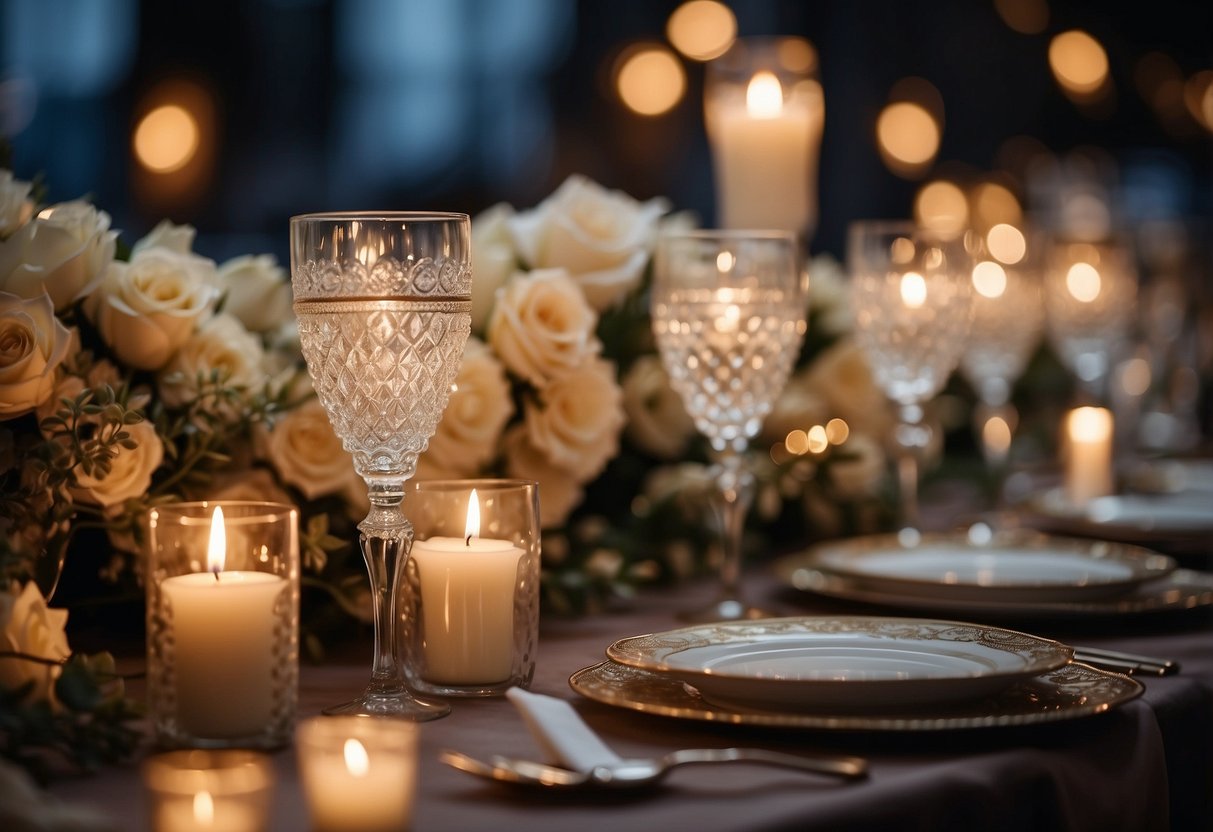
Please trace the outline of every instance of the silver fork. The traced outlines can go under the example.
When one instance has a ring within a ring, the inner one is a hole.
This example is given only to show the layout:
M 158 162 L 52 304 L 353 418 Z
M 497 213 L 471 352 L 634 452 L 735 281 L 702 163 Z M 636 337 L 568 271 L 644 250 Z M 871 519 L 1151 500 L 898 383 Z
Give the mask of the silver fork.
M 1085 646 L 1073 646 L 1074 660 L 1104 669 L 1111 670 L 1129 675 L 1139 674 L 1159 676 L 1167 676 L 1179 673 L 1181 664 L 1173 660 L 1152 657 L 1145 655 Z

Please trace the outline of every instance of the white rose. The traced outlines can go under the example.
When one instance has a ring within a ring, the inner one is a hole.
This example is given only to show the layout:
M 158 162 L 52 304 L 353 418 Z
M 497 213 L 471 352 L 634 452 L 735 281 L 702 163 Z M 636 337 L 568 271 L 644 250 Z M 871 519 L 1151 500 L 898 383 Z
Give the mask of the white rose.
M 267 333 L 278 329 L 293 318 L 291 292 L 285 269 L 280 266 L 272 255 L 236 257 L 224 263 L 218 269 L 221 290 L 227 293 L 223 309 L 239 319 L 249 331 L 259 333 Z
M 72 654 L 64 630 L 68 616 L 67 610 L 49 608 L 36 585 L 31 581 L 19 590 L 15 583 L 8 592 L 0 591 L 0 630 L 3 634 L 3 650 L 25 654 L 55 661 L 65 660 Z M 0 686 L 10 691 L 32 682 L 34 687 L 27 697 L 29 701 L 53 701 L 53 685 L 60 672 L 60 667 L 14 658 L 0 658 Z
M 860 348 L 852 340 L 844 340 L 830 347 L 812 363 L 807 373 L 806 384 L 828 403 L 831 417 L 837 416 L 847 422 L 852 431 L 874 436 L 886 436 L 893 423 L 891 405 L 872 379 L 872 374 Z
M 501 432 L 513 411 L 509 385 L 502 367 L 485 344 L 471 337 L 466 344 L 453 391 L 436 431 L 421 459 L 428 460 L 449 476 L 472 476 L 496 455 Z
M 207 492 L 207 499 L 212 500 L 243 501 L 260 501 L 287 504 L 293 503 L 290 495 L 278 485 L 271 472 L 263 468 L 250 469 L 224 474 L 216 478 Z
M 598 475 L 619 449 L 618 437 L 625 420 L 622 404 L 622 392 L 616 382 L 613 364 L 601 359 L 594 359 L 575 371 L 559 378 L 539 391 L 539 405 L 527 404 L 525 424 L 531 444 L 545 454 L 552 464 L 568 471 L 582 483 Z
M 619 191 L 610 191 L 582 176 L 569 177 L 549 198 L 530 211 L 520 213 L 508 222 L 516 245 L 524 261 L 532 268 L 564 268 L 574 277 L 594 309 L 601 311 L 615 303 L 638 284 L 652 249 L 658 220 L 668 209 L 668 204 L 659 198 L 642 203 Z
M 151 422 L 145 420 L 125 428 L 137 445 L 134 449 L 118 447 L 117 454 L 111 461 L 111 471 L 102 477 L 77 472 L 76 485 L 72 490 L 74 496 L 83 502 L 104 507 L 120 506 L 124 501 L 145 494 L 151 485 L 152 476 L 163 460 L 164 451 L 162 442 Z
M 320 402 L 313 398 L 285 414 L 264 437 L 263 452 L 285 483 L 299 489 L 308 501 L 337 493 L 349 499 L 354 496 L 356 489 L 365 492 L 365 487 L 355 471 L 351 456 L 345 451 Z
M 514 209 L 506 203 L 499 203 L 476 216 L 472 221 L 471 242 L 474 277 L 472 283 L 472 328 L 474 332 L 483 332 L 493 307 L 498 290 L 517 269 L 517 256 L 514 250 L 508 228 L 508 220 L 514 216 Z
M 29 182 L 16 179 L 10 170 L 0 170 L 0 238 L 6 237 L 28 221 L 32 217 L 34 205 L 28 196 L 33 185 Z
M 848 280 L 845 271 L 839 262 L 827 253 L 812 258 L 808 266 L 809 280 L 809 307 L 817 313 L 816 323 L 827 333 L 833 335 L 843 335 L 853 330 L 853 317 L 850 306 Z
M 71 341 L 71 333 L 55 316 L 52 301 L 46 294 L 30 299 L 23 299 L 0 291 L 0 420 L 16 417 L 35 409 L 52 395 L 56 382 L 56 369 L 66 357 Z
M 544 454 L 531 444 L 524 425 L 517 425 L 506 432 L 503 441 L 507 474 L 512 477 L 531 480 L 539 482 L 540 524 L 543 529 L 558 528 L 564 524 L 572 510 L 578 506 L 584 497 L 580 482 L 567 471 L 551 464 Z
M 73 201 L 52 206 L 45 209 L 0 244 L 0 289 L 25 297 L 36 297 L 44 290 L 50 295 L 58 312 L 92 293 L 103 278 L 114 256 L 117 232 L 109 230 L 111 221 L 108 214 L 83 201 Z
M 132 249 L 132 258 L 143 251 L 152 248 L 162 248 L 182 255 L 191 254 L 196 232 L 195 228 L 189 225 L 177 225 L 166 219 L 157 224 L 152 231 L 135 243 Z
M 239 320 L 230 315 L 222 314 L 210 319 L 185 341 L 158 374 L 157 383 L 164 403 L 170 407 L 179 407 L 197 399 L 202 392 L 200 385 L 209 387 L 211 375 L 217 371 L 221 383 L 227 387 L 239 389 L 251 394 L 259 391 L 267 380 L 265 353 L 260 341 L 246 330 Z M 230 416 L 238 415 L 229 411 L 233 403 L 225 401 L 216 408 Z
M 622 382 L 624 408 L 627 415 L 627 436 L 641 449 L 661 459 L 672 459 L 681 455 L 695 431 L 693 422 L 687 413 L 679 394 L 674 391 L 659 358 L 653 355 L 647 355 L 638 359 L 629 370 Z
M 598 318 L 565 270 L 551 269 L 515 274 L 500 290 L 488 324 L 488 341 L 509 370 L 539 387 L 579 366 L 601 349 L 594 333 Z
M 199 322 L 209 314 L 218 295 L 214 262 L 194 255 L 177 253 L 165 248 L 152 247 L 134 255 L 129 263 L 112 263 L 101 285 L 86 301 L 85 308 L 105 341 L 124 364 L 141 370 L 158 370 L 166 364 L 173 354 L 190 336 Z
M 886 476 L 886 457 L 880 445 L 868 436 L 852 434 L 836 453 L 846 457 L 833 460 L 830 465 L 829 474 L 834 494 L 841 499 L 850 500 L 876 496 Z

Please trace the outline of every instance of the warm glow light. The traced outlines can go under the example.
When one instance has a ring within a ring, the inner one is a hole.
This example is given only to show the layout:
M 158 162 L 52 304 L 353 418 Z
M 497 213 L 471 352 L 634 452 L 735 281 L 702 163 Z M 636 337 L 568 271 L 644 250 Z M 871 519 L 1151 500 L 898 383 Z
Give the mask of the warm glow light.
M 1007 281 L 1005 270 L 999 264 L 989 261 L 981 261 L 975 265 L 972 271 L 972 280 L 974 288 L 983 296 L 992 299 L 996 299 L 1002 296 L 1005 292 Z
M 199 146 L 200 132 L 197 120 L 193 114 L 177 104 L 166 104 L 153 109 L 142 118 L 134 131 L 133 146 L 136 157 L 143 166 L 156 173 L 169 173 L 182 169 L 194 158 Z
M 648 46 L 633 52 L 622 62 L 617 72 L 616 83 L 619 96 L 628 108 L 641 115 L 654 116 L 667 112 L 681 100 L 685 91 L 686 79 L 682 64 L 670 50 L 660 46 Z
M 999 224 L 1018 225 L 1022 220 L 1022 209 L 1016 196 L 1005 186 L 992 182 L 985 182 L 974 188 L 971 195 L 973 223 L 981 228 L 990 228 Z
M 900 292 L 903 302 L 907 308 L 916 309 L 921 308 L 926 301 L 927 293 L 927 288 L 925 280 L 922 275 L 916 272 L 907 272 L 901 277 Z
M 816 454 L 824 452 L 828 447 L 829 443 L 826 428 L 821 425 L 813 425 L 807 433 L 808 447 L 809 451 Z
M 348 738 L 344 744 L 343 751 L 344 759 L 347 770 L 352 776 L 360 778 L 366 776 L 369 770 L 369 758 L 365 748 L 361 742 L 354 738 Z
M 1088 95 L 1097 91 L 1107 79 L 1109 66 L 1106 52 L 1097 40 L 1082 30 L 1070 30 L 1055 36 L 1049 46 L 1048 57 L 1051 69 L 1059 84 L 1069 92 L 1081 95 Z
M 890 104 L 884 108 L 877 120 L 877 135 L 879 147 L 886 162 L 895 173 L 906 174 L 918 172 L 932 161 L 939 148 L 941 133 L 939 126 L 927 109 L 916 103 L 903 101 Z
M 723 274 L 730 272 L 736 261 L 734 255 L 728 251 L 721 251 L 717 256 L 716 262 L 718 271 Z
M 200 826 L 211 826 L 214 822 L 214 807 L 212 795 L 207 791 L 203 790 L 195 794 L 193 801 L 193 817 L 196 824 Z
M 783 106 L 783 90 L 778 78 L 772 72 L 766 71 L 757 72 L 747 86 L 746 97 L 746 108 L 749 115 L 755 118 L 775 118 L 781 114 Z
M 1079 407 L 1070 412 L 1068 422 L 1068 433 L 1071 439 L 1082 442 L 1102 442 L 1110 439 L 1113 428 L 1113 421 L 1111 413 L 1107 409 L 1094 407 Z
M 842 418 L 832 418 L 827 423 L 825 427 L 826 437 L 831 444 L 838 445 L 845 443 L 849 436 L 849 426 Z
M 216 506 L 212 516 L 207 555 L 207 571 L 218 573 L 224 569 L 226 557 L 226 537 L 224 517 L 221 507 Z
M 1000 223 L 993 226 L 986 235 L 986 241 L 989 251 L 994 258 L 1009 266 L 1020 262 L 1026 254 L 1026 241 L 1024 235 L 1014 226 L 1004 223 Z
M 945 180 L 938 180 L 928 184 L 920 190 L 915 200 L 914 211 L 918 224 L 947 239 L 956 238 L 967 228 L 969 216 L 967 200 L 961 189 L 953 183 Z
M 1099 296 L 1101 289 L 1101 278 L 1098 270 L 1089 263 L 1075 263 L 1068 270 L 1066 276 L 1066 284 L 1068 292 L 1077 300 L 1084 303 L 1092 302 Z
M 817 67 L 817 54 L 815 49 L 809 41 L 798 37 L 786 37 L 780 39 L 776 46 L 777 57 L 781 66 L 791 72 L 801 74 L 812 73 Z
M 465 527 L 465 538 L 479 537 L 481 524 L 480 510 L 478 496 L 476 489 L 472 489 L 468 502 Z
M 1048 24 L 1049 16 L 1049 8 L 1046 0 L 994 0 L 995 9 L 1000 17 L 1007 26 L 1016 31 L 1023 34 L 1038 34 L 1044 31 Z
M 985 447 L 995 456 L 1000 458 L 1005 456 L 1009 450 L 1012 439 L 1012 432 L 1009 424 L 1002 416 L 994 415 L 985 421 L 982 427 L 982 440 Z
M 1184 83 L 1182 91 L 1183 100 L 1191 116 L 1207 130 L 1213 131 L 1213 70 L 1204 70 L 1193 75 Z
M 808 437 L 805 431 L 798 429 L 794 429 L 787 434 L 784 444 L 788 452 L 795 455 L 803 455 L 809 450 L 809 442 Z
M 734 42 L 737 31 L 736 17 L 727 6 L 714 0 L 690 0 L 677 8 L 669 18 L 666 29 L 667 36 L 673 46 L 686 57 L 700 61 L 710 60 L 723 54 Z
M 1152 376 L 1149 362 L 1145 359 L 1138 356 L 1127 361 L 1122 368 L 1120 381 L 1122 389 L 1130 396 L 1137 397 L 1144 395 L 1150 387 Z

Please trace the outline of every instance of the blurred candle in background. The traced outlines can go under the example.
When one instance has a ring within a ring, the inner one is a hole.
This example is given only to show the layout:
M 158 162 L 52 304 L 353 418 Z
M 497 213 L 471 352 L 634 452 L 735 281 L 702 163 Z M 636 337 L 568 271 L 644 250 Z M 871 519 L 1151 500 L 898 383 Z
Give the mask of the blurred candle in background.
M 1092 407 L 1078 407 L 1067 415 L 1065 436 L 1066 446 L 1064 484 L 1066 497 L 1072 505 L 1081 506 L 1096 498 L 1112 494 L 1114 486 L 1112 458 L 1113 418 L 1108 409 Z

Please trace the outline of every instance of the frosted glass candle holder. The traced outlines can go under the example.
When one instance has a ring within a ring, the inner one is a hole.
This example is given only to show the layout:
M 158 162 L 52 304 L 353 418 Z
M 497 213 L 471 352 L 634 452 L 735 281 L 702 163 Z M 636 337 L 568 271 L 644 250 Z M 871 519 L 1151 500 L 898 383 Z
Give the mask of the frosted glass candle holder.
M 225 501 L 168 504 L 151 510 L 149 517 L 149 558 L 147 588 L 148 693 L 150 717 L 157 742 L 164 747 L 223 748 L 274 748 L 289 742 L 297 701 L 299 601 L 298 512 L 290 505 L 257 502 Z
M 313 830 L 317 832 L 385 832 L 408 829 L 412 816 L 417 777 L 418 725 L 411 721 L 381 717 L 349 715 L 313 717 L 300 723 L 296 733 L 296 746 L 300 775 Z
M 540 534 L 537 482 L 517 480 L 436 480 L 411 484 L 403 506 L 414 528 L 415 538 L 406 569 L 408 614 L 404 616 L 405 671 L 411 686 L 422 692 L 447 696 L 501 696 L 510 686 L 528 686 L 534 673 L 538 629 Z
M 264 755 L 248 751 L 194 751 L 175 751 L 149 757 L 143 764 L 142 771 L 148 799 L 150 825 L 153 832 L 261 832 L 268 829 L 273 783 L 272 769 Z

